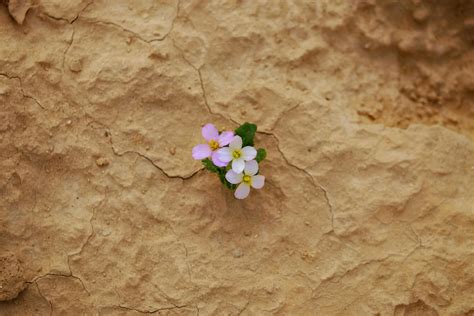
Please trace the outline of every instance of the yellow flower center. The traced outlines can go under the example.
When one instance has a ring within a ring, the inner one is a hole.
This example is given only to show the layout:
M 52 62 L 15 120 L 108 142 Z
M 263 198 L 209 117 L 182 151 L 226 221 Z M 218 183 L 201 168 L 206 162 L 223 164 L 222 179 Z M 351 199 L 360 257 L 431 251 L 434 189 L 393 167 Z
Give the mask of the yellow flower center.
M 214 151 L 218 149 L 219 147 L 219 143 L 214 140 L 211 140 L 209 143 L 210 148 Z
M 243 182 L 247 184 L 250 184 L 251 182 L 251 176 L 247 175 L 244 175 L 242 179 Z
M 241 157 L 241 153 L 240 150 L 237 150 L 233 151 L 232 155 L 234 159 L 237 159 Z

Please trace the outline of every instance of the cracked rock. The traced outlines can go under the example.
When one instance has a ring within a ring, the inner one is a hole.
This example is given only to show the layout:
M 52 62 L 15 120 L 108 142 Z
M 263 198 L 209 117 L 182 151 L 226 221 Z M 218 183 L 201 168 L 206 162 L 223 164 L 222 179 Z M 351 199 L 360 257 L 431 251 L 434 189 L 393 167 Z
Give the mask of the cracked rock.
M 474 254 L 474 93 L 473 32 L 474 1 L 465 0 L 243 1 L 159 0 L 16 0 L 17 13 L 0 4 L 0 244 L 2 289 L 12 299 L 0 302 L 0 315 L 357 315 L 470 315 L 474 309 Z M 259 169 L 266 178 L 265 187 L 240 201 L 190 155 L 193 147 L 203 141 L 199 128 L 210 121 L 222 129 L 233 129 L 247 121 L 258 124 L 255 143 L 269 152 Z

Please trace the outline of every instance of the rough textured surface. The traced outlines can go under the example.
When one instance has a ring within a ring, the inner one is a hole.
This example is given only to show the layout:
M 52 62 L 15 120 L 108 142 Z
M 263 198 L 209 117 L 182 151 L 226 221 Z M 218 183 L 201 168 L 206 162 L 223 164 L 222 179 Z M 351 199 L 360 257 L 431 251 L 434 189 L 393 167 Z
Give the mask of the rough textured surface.
M 272 315 L 473 315 L 474 307 L 474 4 L 471 0 L 243 1 L 104 1 L 20 0 L 0 3 L 0 255 L 12 252 L 23 266 L 27 288 L 14 300 L 0 303 L 0 315 Z M 244 201 L 236 201 L 215 176 L 202 171 L 200 164 L 191 159 L 191 148 L 200 141 L 199 126 L 210 121 L 221 127 L 234 128 L 245 120 L 259 124 L 258 143 L 267 148 L 268 158 L 261 166 L 268 183 Z M 17 263 L 6 260 L 0 271 L 13 271 Z M 1 291 L 16 294 L 20 289 L 10 285 Z
M 23 267 L 18 261 L 14 254 L 5 254 L 0 257 L 0 301 L 4 301 L 11 300 L 17 297 L 18 295 L 26 286 L 25 280 L 23 274 Z

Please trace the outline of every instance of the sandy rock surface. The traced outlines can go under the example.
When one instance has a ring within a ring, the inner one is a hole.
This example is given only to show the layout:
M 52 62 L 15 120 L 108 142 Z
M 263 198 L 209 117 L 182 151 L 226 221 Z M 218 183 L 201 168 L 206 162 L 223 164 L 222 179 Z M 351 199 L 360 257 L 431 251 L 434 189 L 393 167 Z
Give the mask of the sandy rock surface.
M 20 261 L 26 288 L 15 299 L 0 303 L 0 315 L 474 315 L 474 3 L 469 0 L 244 1 L 106 0 L 63 1 L 55 0 L 13 1 L 0 3 L 0 257 L 12 253 L 16 260 L 1 260 L 0 271 L 14 271 Z M 204 172 L 200 163 L 191 159 L 191 148 L 201 141 L 200 127 L 210 121 L 220 127 L 234 128 L 247 120 L 259 125 L 256 142 L 267 149 L 268 157 L 261 166 L 267 184 L 244 201 L 235 200 L 214 175 Z M 7 281 L 0 293 L 18 293 L 23 288 Z
M 21 264 L 17 259 L 14 254 L 3 254 L 0 258 L 0 301 L 4 301 L 11 300 L 17 297 L 18 295 L 26 286 L 25 280 L 23 276 L 23 268 Z

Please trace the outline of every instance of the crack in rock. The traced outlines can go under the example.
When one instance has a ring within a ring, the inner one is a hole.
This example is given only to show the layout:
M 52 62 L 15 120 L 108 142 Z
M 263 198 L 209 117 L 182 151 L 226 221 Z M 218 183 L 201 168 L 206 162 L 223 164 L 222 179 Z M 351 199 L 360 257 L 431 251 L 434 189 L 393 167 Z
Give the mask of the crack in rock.
M 180 179 L 184 181 L 192 178 L 199 173 L 204 170 L 204 167 L 198 169 L 190 174 L 184 176 L 178 175 L 171 175 L 165 171 L 162 167 L 158 166 L 153 160 L 153 159 L 137 151 L 127 150 L 120 152 L 115 148 L 113 140 L 113 133 L 110 127 L 109 127 L 103 123 L 91 118 L 91 121 L 87 124 L 88 126 L 92 123 L 95 123 L 103 127 L 106 131 L 109 138 L 109 142 L 113 154 L 118 157 L 122 157 L 127 154 L 132 154 L 144 159 L 163 174 L 166 177 L 170 179 Z
M 25 93 L 23 86 L 23 82 L 20 76 L 12 76 L 8 74 L 4 73 L 0 73 L 0 76 L 6 77 L 6 78 L 11 80 L 16 79 L 19 81 L 20 89 L 21 93 L 24 98 L 27 98 L 33 100 L 41 109 L 45 110 L 45 107 L 34 97 Z
M 272 137 L 276 140 L 277 144 L 277 149 L 281 155 L 287 165 L 298 170 L 303 173 L 307 176 L 314 187 L 318 188 L 322 191 L 325 198 L 326 203 L 328 207 L 331 219 L 331 227 L 334 232 L 334 211 L 333 206 L 330 201 L 327 189 L 314 179 L 314 177 L 305 169 L 293 164 L 290 162 L 282 151 L 280 147 L 280 142 L 278 137 L 273 133 L 267 132 L 257 131 L 257 133 L 262 133 L 260 134 L 268 135 Z
M 240 309 L 239 310 L 237 315 L 239 316 L 247 309 L 251 302 L 251 299 L 253 295 L 254 290 L 253 288 L 250 292 L 248 299 L 245 305 Z
M 172 43 L 175 48 L 180 52 L 182 58 L 193 70 L 197 72 L 200 83 L 201 90 L 202 94 L 202 97 L 208 113 L 211 115 L 218 116 L 224 119 L 225 120 L 230 121 L 237 125 L 241 125 L 238 122 L 229 117 L 227 117 L 221 113 L 216 112 L 212 111 L 208 101 L 206 92 L 203 81 L 201 70 L 202 66 L 199 68 L 195 66 L 186 58 L 183 50 L 172 40 Z
M 76 16 L 72 19 L 71 20 L 65 19 L 67 18 L 53 16 L 45 12 L 42 12 L 43 15 L 51 19 L 59 21 L 63 21 L 71 25 L 75 23 L 83 12 L 95 1 L 93 0 L 89 1 L 84 8 L 80 10 Z
M 149 157 L 145 155 L 138 151 L 126 150 L 122 152 L 118 152 L 115 148 L 113 144 L 112 136 L 110 136 L 110 141 L 112 150 L 115 156 L 122 157 L 127 154 L 133 154 L 138 156 L 146 160 L 147 161 L 169 179 L 176 179 L 187 180 L 193 177 L 201 171 L 205 168 L 201 168 L 188 175 L 184 176 L 178 175 L 171 175 L 164 170 L 164 169 L 159 166 Z M 108 134 L 112 135 L 111 133 Z
M 89 221 L 91 232 L 87 237 L 85 241 L 81 246 L 78 252 L 70 254 L 68 254 L 67 259 L 67 263 L 69 271 L 69 275 L 63 275 L 53 274 L 49 273 L 44 276 L 51 275 L 53 275 L 67 277 L 71 277 L 77 279 L 82 285 L 84 289 L 88 294 L 90 297 L 90 293 L 86 286 L 81 278 L 74 275 L 70 264 L 70 260 L 72 256 L 76 256 L 80 255 L 93 236 L 95 235 L 95 230 L 93 225 L 93 221 L 95 220 L 97 212 L 96 211 L 102 204 L 107 198 L 107 191 L 105 191 L 103 199 L 96 205 L 98 206 L 93 207 L 92 214 L 92 215 Z M 36 280 L 41 278 L 44 277 L 43 275 L 42 277 L 36 278 Z
M 163 41 L 170 35 L 173 30 L 175 22 L 179 15 L 180 0 L 176 1 L 176 12 L 175 16 L 171 22 L 170 28 L 168 32 L 164 35 L 161 37 L 149 39 L 145 39 L 143 36 L 136 32 L 126 28 L 123 26 L 114 22 L 97 20 L 93 19 L 83 18 L 81 18 L 81 20 L 94 24 L 110 25 L 120 29 L 124 32 L 129 33 L 134 37 L 143 42 L 146 43 L 150 44 L 154 42 L 159 42 Z M 74 19 L 74 21 L 78 19 L 80 17 L 79 16 Z
M 112 307 L 115 307 L 121 309 L 130 310 L 128 311 L 133 311 L 144 314 L 151 314 L 158 313 L 161 311 L 168 311 L 177 309 L 181 309 L 187 307 L 187 305 L 176 305 L 168 307 L 154 308 L 150 310 L 143 310 L 135 308 L 128 307 L 123 305 L 116 305 Z
M 104 194 L 104 198 L 102 200 L 98 205 L 93 208 L 92 213 L 93 213 L 89 221 L 91 232 L 88 236 L 85 241 L 80 248 L 78 252 L 74 253 L 68 255 L 68 266 L 70 266 L 69 263 L 70 257 L 80 255 L 84 249 L 85 247 L 89 242 L 91 238 L 95 235 L 95 231 L 93 223 L 96 217 L 96 211 L 98 207 L 102 206 L 102 204 L 107 198 L 107 190 Z
M 84 11 L 85 13 L 85 11 L 89 6 L 93 4 L 94 0 L 91 0 L 76 16 L 73 20 L 71 20 L 70 24 L 72 24 L 76 22 L 79 18 Z
M 280 114 L 273 124 L 273 127 L 271 128 L 272 132 L 275 128 L 279 123 L 282 118 L 287 114 L 298 108 L 302 103 L 300 102 L 301 103 L 297 103 L 296 105 L 289 108 L 281 112 Z M 274 133 L 273 132 L 269 133 L 269 134 L 274 135 Z
M 191 178 L 197 174 L 204 169 L 202 168 L 196 171 L 195 171 L 189 175 L 184 176 L 176 175 L 170 175 L 154 162 L 152 159 L 145 155 L 137 151 L 126 150 L 126 151 L 119 153 L 112 145 L 112 149 L 115 155 L 121 157 L 127 154 L 134 154 L 146 160 L 153 166 L 169 179 L 176 179 L 187 180 Z
M 50 272 L 37 277 L 32 281 L 36 283 L 42 279 L 48 277 L 55 277 L 72 278 L 78 280 L 81 284 L 83 288 L 89 296 L 91 295 L 87 288 L 86 287 L 83 281 L 80 277 L 73 275 L 71 270 L 70 267 L 69 268 L 69 274 L 65 274 L 55 273 Z M 68 265 L 69 266 L 69 262 Z
M 72 26 L 72 32 L 71 39 L 63 54 L 62 64 L 63 74 L 65 71 L 65 62 L 67 54 L 73 43 L 74 42 L 75 30 L 74 26 Z
M 50 308 L 50 312 L 49 315 L 51 316 L 53 312 L 53 306 L 52 302 L 47 299 L 42 293 L 40 289 L 36 280 L 35 279 L 34 283 L 37 289 L 40 296 L 47 302 L 48 302 Z
M 179 16 L 180 0 L 177 0 L 176 5 L 176 12 L 175 16 L 172 21 L 170 29 L 167 34 L 164 35 L 162 39 L 163 40 L 167 38 L 171 33 L 173 30 L 175 23 L 175 22 Z

